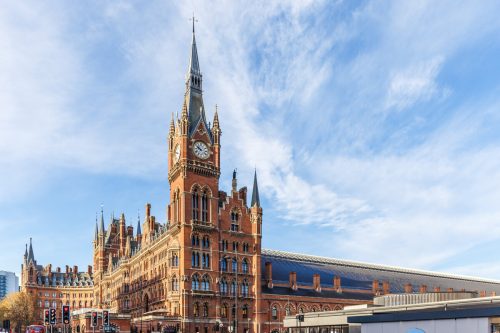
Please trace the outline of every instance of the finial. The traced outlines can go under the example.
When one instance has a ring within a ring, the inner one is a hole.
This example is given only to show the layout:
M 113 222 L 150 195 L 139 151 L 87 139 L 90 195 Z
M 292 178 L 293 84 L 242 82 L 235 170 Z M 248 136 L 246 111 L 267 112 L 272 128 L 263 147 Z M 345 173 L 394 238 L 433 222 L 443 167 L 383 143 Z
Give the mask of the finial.
M 192 18 L 188 19 L 191 20 L 192 20 L 192 32 L 194 35 L 195 31 L 195 22 L 197 22 L 199 21 L 195 18 L 194 13 L 193 11 L 193 15 Z

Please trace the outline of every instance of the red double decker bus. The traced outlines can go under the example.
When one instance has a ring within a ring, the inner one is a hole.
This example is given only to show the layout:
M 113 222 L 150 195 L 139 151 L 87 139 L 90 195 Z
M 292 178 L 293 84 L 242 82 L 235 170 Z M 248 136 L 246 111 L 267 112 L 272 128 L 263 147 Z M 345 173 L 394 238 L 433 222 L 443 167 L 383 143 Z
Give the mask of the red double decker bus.
M 26 333 L 45 333 L 46 331 L 46 330 L 45 326 L 41 325 L 31 325 L 26 327 Z

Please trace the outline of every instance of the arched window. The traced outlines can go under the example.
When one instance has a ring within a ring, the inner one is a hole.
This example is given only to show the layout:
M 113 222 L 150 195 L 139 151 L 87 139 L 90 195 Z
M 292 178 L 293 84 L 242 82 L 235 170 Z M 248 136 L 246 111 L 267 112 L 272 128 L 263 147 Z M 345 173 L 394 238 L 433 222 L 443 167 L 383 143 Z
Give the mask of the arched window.
M 204 318 L 208 317 L 208 303 L 204 303 L 203 308 L 203 317 L 206 317 Z
M 205 268 L 210 268 L 210 256 L 207 252 L 207 254 L 204 253 L 202 256 L 202 267 Z
M 249 318 L 248 317 L 248 305 L 245 304 L 242 308 L 242 317 L 245 319 Z
M 278 318 L 278 310 L 276 305 L 275 304 L 272 308 L 272 318 L 273 320 L 277 320 Z
M 178 256 L 175 252 L 172 257 L 172 267 L 177 267 L 178 265 Z
M 221 271 L 226 272 L 227 270 L 227 260 L 224 258 L 222 258 L 220 262 L 220 267 Z
M 210 246 L 210 240 L 209 236 L 204 236 L 202 242 L 202 246 L 205 248 L 209 248 Z
M 248 273 L 248 262 L 246 258 L 242 261 L 242 271 L 245 275 L 246 274 Z
M 205 275 L 202 280 L 202 290 L 207 291 L 211 290 L 210 289 L 210 280 L 209 276 Z
M 208 200 L 207 191 L 205 190 L 202 195 L 202 222 L 208 222 Z
M 175 275 L 172 279 L 172 285 L 171 289 L 174 291 L 178 291 L 179 283 L 178 285 L 178 280 L 176 276 Z
M 233 272 L 237 272 L 238 268 L 238 264 L 236 259 L 234 257 L 232 260 L 232 270 Z
M 239 227 L 238 220 L 239 218 L 238 213 L 233 211 L 232 213 L 231 211 L 231 231 L 239 231 Z
M 192 267 L 199 267 L 200 265 L 200 254 L 197 252 L 192 252 Z
M 237 284 L 235 280 L 233 280 L 231 284 L 231 293 L 232 295 L 236 295 L 237 291 Z
M 244 297 L 248 297 L 249 288 L 248 283 L 246 280 L 244 280 L 241 287 L 242 289 L 242 296 Z
M 227 304 L 224 304 L 221 306 L 220 315 L 222 318 L 227 318 L 228 311 L 228 307 Z
M 291 314 L 291 310 L 290 306 L 287 305 L 285 308 L 285 310 L 286 316 L 290 316 Z
M 197 188 L 196 190 L 195 188 L 192 194 L 192 219 L 195 221 L 199 220 L 199 196 Z
M 194 275 L 192 279 L 192 290 L 199 290 L 200 288 L 200 284 L 199 277 L 198 275 Z
M 226 295 L 228 291 L 228 287 L 227 282 L 224 278 L 222 281 L 221 279 L 220 286 L 220 290 L 221 294 Z
M 195 317 L 199 317 L 199 303 L 195 302 L 197 303 L 194 303 L 193 310 L 193 316 Z

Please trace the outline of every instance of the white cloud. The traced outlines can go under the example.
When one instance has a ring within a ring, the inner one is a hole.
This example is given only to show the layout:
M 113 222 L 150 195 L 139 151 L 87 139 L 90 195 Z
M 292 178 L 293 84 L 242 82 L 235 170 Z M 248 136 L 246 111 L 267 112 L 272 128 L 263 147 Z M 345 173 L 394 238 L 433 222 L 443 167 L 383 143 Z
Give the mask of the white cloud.
M 387 97 L 386 107 L 400 110 L 411 106 L 418 101 L 427 101 L 432 98 L 442 90 L 436 82 L 436 77 L 440 70 L 444 59 L 440 57 L 435 57 L 434 59 L 424 62 L 412 65 L 404 70 L 398 71 L 391 75 Z

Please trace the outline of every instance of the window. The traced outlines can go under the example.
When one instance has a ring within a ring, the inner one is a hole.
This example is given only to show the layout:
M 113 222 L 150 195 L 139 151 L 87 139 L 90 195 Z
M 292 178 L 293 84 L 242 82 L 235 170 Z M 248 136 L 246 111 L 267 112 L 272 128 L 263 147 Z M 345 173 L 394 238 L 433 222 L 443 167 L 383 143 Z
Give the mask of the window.
M 208 200 L 207 191 L 205 190 L 202 195 L 202 222 L 208 222 Z
M 228 291 L 228 287 L 227 282 L 226 280 L 221 280 L 220 285 L 220 290 L 221 294 L 226 295 Z
M 222 258 L 220 262 L 220 267 L 221 271 L 226 272 L 227 270 L 227 260 L 224 258 Z
M 242 296 L 244 297 L 248 297 L 248 293 L 249 289 L 248 283 L 245 279 L 242 284 Z
M 238 264 L 236 259 L 234 257 L 232 260 L 232 270 L 233 272 L 237 272 L 238 268 Z
M 199 290 L 200 288 L 200 283 L 198 275 L 194 275 L 192 279 L 192 290 Z
M 210 256 L 211 255 L 203 253 L 205 254 L 202 255 L 202 267 L 205 268 L 210 268 Z
M 232 315 L 234 319 L 236 316 L 236 307 L 234 304 L 232 307 Z
M 204 236 L 202 242 L 202 246 L 205 248 L 209 248 L 210 246 L 210 240 L 209 236 Z
M 277 306 L 273 306 L 272 309 L 272 318 L 273 320 L 277 320 L 278 318 L 278 311 Z
M 199 236 L 197 235 L 192 235 L 192 246 L 194 247 L 198 247 L 200 242 L 199 241 Z
M 239 231 L 238 218 L 238 213 L 236 212 L 231 212 L 231 231 Z
M 200 254 L 197 252 L 192 252 L 192 267 L 199 267 L 200 265 Z
M 196 301 L 196 303 L 194 303 L 193 310 L 193 316 L 195 317 L 199 317 L 199 305 Z
M 289 306 L 286 306 L 285 309 L 286 316 L 290 316 L 291 314 L 291 310 Z
M 232 247 L 233 251 L 238 251 L 239 247 L 239 243 L 234 241 L 233 240 Z
M 231 291 L 232 295 L 236 295 L 237 291 L 237 285 L 236 281 L 232 281 L 231 286 Z
M 172 257 L 172 261 L 171 263 L 172 267 L 178 267 L 178 256 L 175 252 Z
M 203 308 L 203 317 L 206 317 L 204 318 L 208 317 L 208 303 L 204 303 Z
M 248 273 L 248 263 L 247 259 L 244 259 L 242 263 L 242 272 L 246 274 Z
M 195 189 L 192 194 L 192 219 L 196 221 L 197 220 L 199 219 L 199 206 L 198 208 L 199 202 L 199 198 L 198 191 L 199 190 Z
M 221 307 L 220 314 L 221 317 L 223 318 L 227 318 L 228 309 L 227 304 L 223 304 Z
M 202 280 L 202 290 L 207 291 L 211 290 L 210 289 L 210 280 L 209 276 L 205 275 Z
M 227 251 L 228 249 L 228 242 L 227 240 L 223 240 L 221 246 L 222 244 L 222 251 Z
M 179 286 L 177 277 L 175 275 L 172 279 L 172 288 L 170 288 L 174 291 L 178 291 Z
M 248 305 L 245 304 L 242 309 L 242 317 L 245 319 L 249 318 L 248 317 Z
M 45 308 L 49 308 L 50 307 L 49 302 L 50 301 L 45 301 L 44 305 L 45 303 Z

